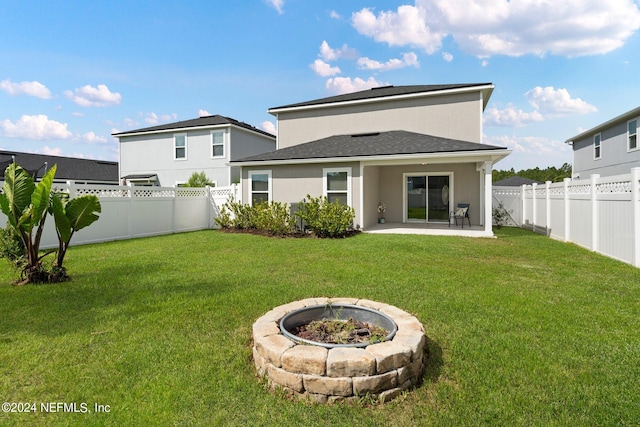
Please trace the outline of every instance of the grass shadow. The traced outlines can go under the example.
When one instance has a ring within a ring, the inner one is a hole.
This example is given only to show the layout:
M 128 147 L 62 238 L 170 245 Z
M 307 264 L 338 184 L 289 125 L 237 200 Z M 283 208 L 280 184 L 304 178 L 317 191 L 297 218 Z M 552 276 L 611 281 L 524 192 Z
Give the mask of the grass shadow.
M 444 363 L 443 358 L 442 349 L 437 342 L 433 341 L 427 335 L 425 348 L 426 346 L 425 364 L 423 376 L 423 382 L 436 383 L 439 379 L 442 369 Z

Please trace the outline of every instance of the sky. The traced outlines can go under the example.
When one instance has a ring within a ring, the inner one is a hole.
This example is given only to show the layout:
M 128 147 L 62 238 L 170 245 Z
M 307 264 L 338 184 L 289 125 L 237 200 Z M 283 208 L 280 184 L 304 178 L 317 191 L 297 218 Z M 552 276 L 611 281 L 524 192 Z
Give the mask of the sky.
M 572 162 L 571 148 L 563 141 L 640 105 L 640 0 L 355 0 L 129 1 L 7 1 L 0 3 L 0 150 L 118 161 L 118 142 L 113 133 L 213 114 L 228 116 L 276 134 L 276 119 L 266 111 L 270 108 L 385 85 L 491 83 L 496 86 L 483 115 L 483 143 L 511 148 L 512 154 L 493 167 L 501 170 L 556 167 Z

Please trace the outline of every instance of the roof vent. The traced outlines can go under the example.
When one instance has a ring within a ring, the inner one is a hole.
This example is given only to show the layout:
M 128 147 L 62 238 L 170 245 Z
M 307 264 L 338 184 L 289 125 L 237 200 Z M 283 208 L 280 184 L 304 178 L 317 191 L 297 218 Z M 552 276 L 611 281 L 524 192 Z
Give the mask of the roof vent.
M 371 133 L 353 134 L 351 136 L 352 138 L 365 137 L 376 136 L 380 135 L 380 132 L 375 132 Z

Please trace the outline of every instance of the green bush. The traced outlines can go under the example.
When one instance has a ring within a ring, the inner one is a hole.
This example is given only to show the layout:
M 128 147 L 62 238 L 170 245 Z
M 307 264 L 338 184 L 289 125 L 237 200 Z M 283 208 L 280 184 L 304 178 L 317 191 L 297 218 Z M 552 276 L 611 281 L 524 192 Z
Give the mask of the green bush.
M 26 260 L 24 256 L 25 252 L 24 246 L 20 237 L 9 224 L 4 229 L 0 228 L 0 258 L 5 258 L 13 264 L 16 269 L 21 269 L 24 265 Z
M 263 202 L 253 207 L 255 214 L 254 216 L 257 229 L 263 230 L 275 235 L 284 235 L 296 233 L 296 226 L 294 218 L 290 215 L 288 205 L 284 203 L 276 202 Z
M 253 206 L 240 203 L 232 199 L 223 206 L 219 215 L 215 220 L 220 227 L 226 228 L 249 229 L 255 229 L 267 232 L 276 235 L 284 235 L 296 233 L 296 227 L 294 219 L 290 216 L 287 204 L 276 202 L 263 202 Z
M 510 218 L 510 214 L 514 210 L 507 210 L 504 206 L 502 202 L 499 202 L 498 206 L 492 209 L 493 223 L 498 229 L 508 224 Z
M 307 198 L 300 203 L 296 215 L 306 223 L 306 227 L 313 233 L 319 237 L 329 237 L 333 238 L 340 237 L 344 237 L 350 234 L 354 231 L 353 222 L 355 218 L 355 212 L 352 207 L 342 204 L 337 201 L 330 203 L 326 197 L 322 197 L 314 198 L 307 194 Z

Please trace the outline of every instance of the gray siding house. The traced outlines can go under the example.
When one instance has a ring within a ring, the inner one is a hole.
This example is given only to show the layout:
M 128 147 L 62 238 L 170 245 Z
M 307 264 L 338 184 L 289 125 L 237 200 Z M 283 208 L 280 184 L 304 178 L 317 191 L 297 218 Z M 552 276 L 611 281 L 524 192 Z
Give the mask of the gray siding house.
M 240 167 L 228 167 L 230 161 L 274 150 L 276 146 L 275 136 L 247 124 L 228 117 L 214 115 L 200 118 L 116 133 L 112 136 L 119 138 L 120 158 L 120 178 L 128 184 L 137 185 L 175 186 L 186 182 L 193 173 L 204 171 L 208 178 L 217 186 L 227 186 L 240 180 Z
M 638 129 L 640 125 L 640 106 L 610 120 L 579 134 L 565 141 L 573 147 L 573 155 L 572 178 L 577 179 L 584 179 L 596 174 L 603 176 L 612 176 L 630 173 L 631 168 L 640 167 L 640 147 L 638 139 Z
M 242 196 L 244 201 L 269 200 L 296 204 L 307 196 L 326 196 L 330 201 L 338 200 L 353 207 L 356 213 L 356 224 L 366 230 L 377 223 L 379 203 L 386 204 L 385 220 L 389 223 L 448 223 L 450 213 L 458 203 L 470 203 L 471 224 L 483 226 L 483 235 L 491 236 L 491 175 L 493 164 L 511 153 L 506 148 L 482 144 L 482 114 L 494 87 L 490 83 L 474 84 L 401 86 L 390 86 L 277 107 L 269 110 L 278 120 L 278 150 L 233 161 L 232 165 L 242 167 Z

